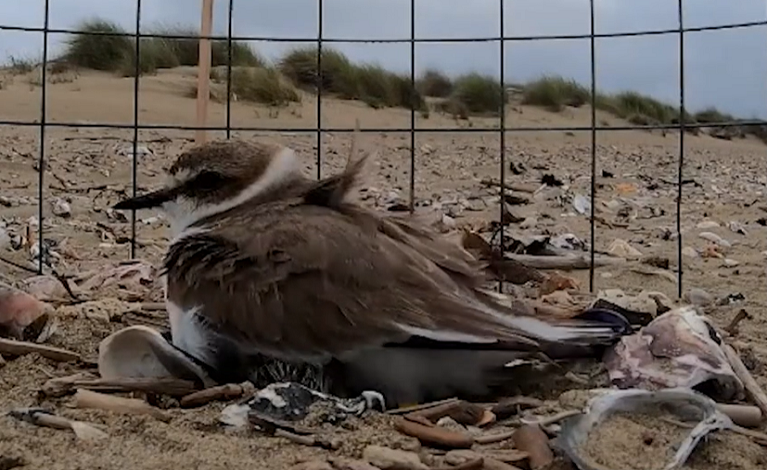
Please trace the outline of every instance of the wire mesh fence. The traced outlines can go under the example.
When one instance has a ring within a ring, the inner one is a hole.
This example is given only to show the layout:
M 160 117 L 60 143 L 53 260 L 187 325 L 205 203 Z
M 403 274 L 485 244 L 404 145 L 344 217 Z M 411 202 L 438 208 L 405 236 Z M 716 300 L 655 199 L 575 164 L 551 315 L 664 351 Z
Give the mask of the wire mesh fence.
M 507 152 L 514 147 L 514 134 L 520 132 L 590 132 L 590 210 L 589 249 L 590 255 L 589 284 L 590 292 L 594 290 L 595 232 L 595 199 L 597 191 L 597 133 L 636 130 L 677 130 L 679 134 L 676 188 L 676 212 L 677 292 L 681 297 L 683 272 L 682 253 L 683 243 L 681 220 L 685 156 L 685 133 L 695 127 L 762 126 L 766 124 L 761 119 L 698 123 L 687 119 L 685 100 L 685 35 L 689 33 L 750 28 L 767 25 L 767 20 L 744 22 L 732 24 L 686 28 L 684 20 L 684 0 L 677 0 L 677 28 L 652 30 L 600 33 L 595 27 L 595 5 L 598 0 L 589 0 L 590 33 L 585 34 L 514 36 L 505 23 L 505 9 L 513 0 L 497 0 L 498 16 L 498 33 L 484 37 L 443 38 L 418 38 L 416 28 L 416 0 L 410 0 L 410 37 L 392 39 L 372 38 L 343 38 L 325 37 L 323 30 L 324 19 L 323 0 L 317 0 L 317 34 L 315 38 L 295 37 L 234 36 L 233 29 L 236 1 L 228 0 L 227 31 L 226 36 L 214 35 L 153 34 L 142 32 L 142 0 L 135 0 L 135 31 L 131 33 L 83 31 L 50 27 L 52 0 L 44 0 L 43 27 L 29 27 L 0 23 L 0 31 L 36 32 L 42 35 L 41 101 L 39 118 L 30 120 L 1 119 L 0 125 L 39 128 L 38 181 L 38 245 L 44 247 L 43 210 L 46 158 L 46 130 L 50 128 L 132 129 L 131 193 L 136 197 L 140 130 L 223 131 L 229 139 L 235 131 L 308 133 L 316 135 L 317 143 L 316 150 L 317 178 L 321 178 L 323 155 L 321 142 L 326 133 L 351 133 L 356 129 L 347 127 L 323 127 L 323 45 L 345 43 L 402 43 L 410 45 L 410 85 L 416 87 L 416 45 L 420 43 L 498 43 L 500 52 L 499 61 L 501 99 L 497 127 L 432 127 L 416 126 L 416 107 L 410 105 L 409 127 L 365 127 L 359 130 L 364 133 L 409 133 L 409 208 L 411 212 L 415 209 L 416 137 L 417 133 L 497 133 L 500 141 L 497 151 L 500 157 L 499 176 L 501 201 L 506 193 Z M 141 57 L 142 38 L 193 39 L 205 38 L 227 42 L 226 104 L 225 124 L 221 126 L 172 125 L 141 123 L 139 119 L 139 100 L 141 75 L 140 60 L 136 60 L 133 76 L 133 124 L 49 121 L 46 107 L 48 83 L 46 79 L 49 60 L 49 37 L 53 34 L 68 34 L 106 36 L 126 36 L 134 39 L 136 58 Z M 679 82 L 678 121 L 672 124 L 634 125 L 600 125 L 597 121 L 597 64 L 596 41 L 601 39 L 652 36 L 678 35 Z M 237 126 L 232 123 L 232 46 L 234 41 L 250 41 L 316 44 L 316 126 L 303 128 Z M 569 40 L 568 39 L 590 40 L 590 95 L 591 105 L 590 126 L 517 126 L 507 115 L 506 49 L 519 42 Z M 131 215 L 131 257 L 136 256 L 136 214 L 134 210 Z M 45 267 L 44 257 L 40 255 L 38 269 L 42 273 Z M 504 217 L 502 204 L 499 219 Z M 500 243 L 501 255 L 505 246 Z

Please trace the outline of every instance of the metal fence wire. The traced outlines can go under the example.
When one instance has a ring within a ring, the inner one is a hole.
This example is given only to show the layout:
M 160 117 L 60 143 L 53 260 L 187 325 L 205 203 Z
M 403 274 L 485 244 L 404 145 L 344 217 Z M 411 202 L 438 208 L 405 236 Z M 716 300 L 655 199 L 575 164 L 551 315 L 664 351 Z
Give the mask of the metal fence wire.
M 414 211 L 415 175 L 415 142 L 417 133 L 462 133 L 497 132 L 500 138 L 499 155 L 500 196 L 502 201 L 506 191 L 505 177 L 507 145 L 507 133 L 522 132 L 563 132 L 590 131 L 591 138 L 590 183 L 590 247 L 589 290 L 594 290 L 596 165 L 596 150 L 597 132 L 608 132 L 634 130 L 679 130 L 676 211 L 677 270 L 677 295 L 682 296 L 682 259 L 681 206 L 685 149 L 685 131 L 692 128 L 709 127 L 756 126 L 765 125 L 763 120 L 743 120 L 723 122 L 685 122 L 685 75 L 684 58 L 686 33 L 759 27 L 767 25 L 767 20 L 688 28 L 684 26 L 684 0 L 677 0 L 678 28 L 610 33 L 597 33 L 595 25 L 595 0 L 589 0 L 590 34 L 521 36 L 507 35 L 504 21 L 506 4 L 515 0 L 498 0 L 498 35 L 464 38 L 416 38 L 416 0 L 410 0 L 410 37 L 394 39 L 368 38 L 328 38 L 323 35 L 323 0 L 317 0 L 318 18 L 316 38 L 294 37 L 233 36 L 234 0 L 228 0 L 227 35 L 200 36 L 149 34 L 141 33 L 142 0 L 135 0 L 135 33 L 90 32 L 50 27 L 50 0 L 44 0 L 44 18 L 42 28 L 0 24 L 0 31 L 37 32 L 43 34 L 40 120 L 0 120 L 0 126 L 39 127 L 38 184 L 38 245 L 44 247 L 43 213 L 46 128 L 52 127 L 73 128 L 133 129 L 132 182 L 132 197 L 137 193 L 138 137 L 140 130 L 198 130 L 225 131 L 227 140 L 233 131 L 315 133 L 317 141 L 317 178 L 321 177 L 323 133 L 352 133 L 354 128 L 322 127 L 322 44 L 355 43 L 410 43 L 410 86 L 416 87 L 416 43 L 498 43 L 500 47 L 499 63 L 501 91 L 506 94 L 505 59 L 506 44 L 515 42 L 590 39 L 591 121 L 589 126 L 532 127 L 515 126 L 506 119 L 506 98 L 502 96 L 499 112 L 499 127 L 416 127 L 416 110 L 411 101 L 409 128 L 362 128 L 361 133 L 410 133 L 410 166 L 409 209 Z M 47 67 L 49 60 L 49 34 L 82 34 L 134 38 L 136 58 L 141 57 L 141 38 L 196 39 L 204 38 L 228 42 L 226 126 L 197 126 L 141 124 L 139 118 L 140 59 L 135 61 L 133 92 L 133 124 L 119 124 L 70 122 L 47 122 Z M 679 35 L 679 79 L 678 124 L 607 126 L 597 124 L 595 103 L 597 92 L 595 43 L 597 39 L 648 36 L 655 35 Z M 232 41 L 286 42 L 317 44 L 316 108 L 317 127 L 312 128 L 295 128 L 233 126 L 231 117 Z M 131 215 L 131 258 L 136 255 L 136 214 L 134 210 Z M 39 256 L 38 272 L 42 273 L 45 265 L 44 256 Z M 499 219 L 503 219 L 503 203 Z

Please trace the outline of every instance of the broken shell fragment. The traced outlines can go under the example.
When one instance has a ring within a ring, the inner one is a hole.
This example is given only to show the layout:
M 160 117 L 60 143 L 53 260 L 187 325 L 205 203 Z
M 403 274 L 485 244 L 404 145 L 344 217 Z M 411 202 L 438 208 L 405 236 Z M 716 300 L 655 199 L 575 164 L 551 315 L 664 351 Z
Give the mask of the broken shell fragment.
M 666 470 L 673 470 L 682 467 L 701 439 L 712 431 L 733 428 L 732 420 L 717 410 L 715 402 L 706 396 L 688 389 L 676 388 L 652 392 L 644 390 L 616 390 L 598 395 L 590 401 L 584 413 L 570 418 L 564 421 L 561 433 L 558 437 L 556 443 L 567 455 L 580 470 L 627 470 L 607 467 L 601 462 L 595 462 L 587 450 L 592 433 L 598 435 L 599 428 L 605 425 L 611 418 L 624 414 L 635 416 L 642 416 L 650 420 L 671 420 L 675 422 L 689 423 L 694 426 L 686 432 L 683 427 L 680 432 L 684 437 L 676 448 L 668 449 L 673 453 L 662 468 Z M 637 445 L 640 449 L 644 443 L 640 439 Z
M 284 422 L 297 421 L 306 417 L 310 412 L 310 407 L 318 402 L 329 406 L 326 418 L 332 421 L 341 421 L 349 415 L 360 416 L 366 411 L 372 409 L 384 410 L 384 398 L 380 393 L 372 391 L 364 391 L 358 398 L 344 399 L 314 390 L 295 382 L 272 383 L 264 388 L 259 390 L 251 397 L 238 403 L 227 406 L 222 411 L 219 420 L 223 424 L 238 428 L 247 426 L 250 422 L 249 417 L 254 415 L 271 420 Z
M 23 339 L 29 335 L 26 330 L 30 328 L 40 330 L 46 324 L 48 315 L 54 310 L 49 304 L 40 301 L 28 294 L 9 285 L 0 282 L 0 337 L 9 337 L 15 339 Z
M 611 382 L 621 389 L 638 388 L 649 390 L 680 387 L 693 388 L 704 384 L 713 386 L 711 392 L 725 402 L 743 396 L 744 386 L 732 369 L 721 346 L 722 340 L 707 319 L 689 305 L 664 313 L 634 335 L 622 337 L 620 341 L 605 354 L 605 362 Z
M 130 378 L 173 378 L 190 380 L 206 388 L 216 384 L 203 369 L 184 353 L 169 343 L 157 330 L 141 325 L 137 325 L 117 331 L 103 340 L 99 346 L 98 370 L 102 378 L 107 379 Z

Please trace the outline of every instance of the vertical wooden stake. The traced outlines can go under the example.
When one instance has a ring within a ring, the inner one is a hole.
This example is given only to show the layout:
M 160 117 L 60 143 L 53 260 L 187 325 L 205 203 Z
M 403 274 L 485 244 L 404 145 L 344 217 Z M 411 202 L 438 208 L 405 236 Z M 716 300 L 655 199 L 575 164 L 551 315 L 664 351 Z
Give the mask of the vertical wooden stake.
M 198 145 L 204 143 L 206 139 L 206 131 L 200 128 L 205 127 L 206 123 L 208 104 L 210 95 L 209 90 L 211 62 L 211 49 L 210 40 L 206 38 L 201 38 L 199 42 L 198 75 L 197 92 L 197 105 L 196 126 L 201 129 L 196 130 L 195 140 Z M 210 36 L 212 32 L 213 0 L 202 0 L 201 21 L 200 36 Z

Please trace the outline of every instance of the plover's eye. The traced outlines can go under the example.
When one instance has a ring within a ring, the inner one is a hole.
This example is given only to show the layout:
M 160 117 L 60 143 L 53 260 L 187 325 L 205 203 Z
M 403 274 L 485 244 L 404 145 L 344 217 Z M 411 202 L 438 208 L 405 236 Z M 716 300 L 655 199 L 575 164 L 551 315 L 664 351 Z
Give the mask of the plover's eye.
M 199 173 L 191 182 L 191 186 L 198 190 L 201 189 L 210 190 L 218 188 L 225 182 L 226 178 L 218 172 L 206 170 Z

